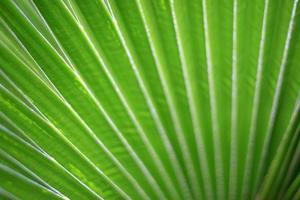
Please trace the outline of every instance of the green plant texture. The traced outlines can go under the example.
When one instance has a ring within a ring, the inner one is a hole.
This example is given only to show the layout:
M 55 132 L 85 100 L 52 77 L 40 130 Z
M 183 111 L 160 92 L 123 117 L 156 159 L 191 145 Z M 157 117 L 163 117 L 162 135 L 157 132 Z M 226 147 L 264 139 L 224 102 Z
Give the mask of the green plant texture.
M 0 109 L 0 199 L 23 200 L 49 200 L 53 199 L 76 200 L 112 199 L 158 200 L 300 200 L 300 0 L 0 0 Z

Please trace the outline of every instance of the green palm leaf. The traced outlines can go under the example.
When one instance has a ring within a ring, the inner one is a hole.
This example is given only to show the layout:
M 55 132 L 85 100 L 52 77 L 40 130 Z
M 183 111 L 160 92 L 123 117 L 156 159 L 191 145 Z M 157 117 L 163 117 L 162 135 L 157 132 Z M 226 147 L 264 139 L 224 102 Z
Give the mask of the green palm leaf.
M 298 0 L 232 0 L 228 1 L 196 0 L 133 0 L 129 1 L 115 0 L 1 0 L 0 5 L 0 59 L 1 73 L 0 189 L 0 199 L 220 199 L 300 199 L 300 40 L 300 10 Z

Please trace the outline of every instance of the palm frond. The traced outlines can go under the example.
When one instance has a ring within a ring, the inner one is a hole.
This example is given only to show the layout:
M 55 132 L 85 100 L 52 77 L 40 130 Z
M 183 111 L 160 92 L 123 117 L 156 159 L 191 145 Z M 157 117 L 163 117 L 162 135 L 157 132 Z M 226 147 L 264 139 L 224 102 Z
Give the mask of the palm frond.
M 0 134 L 0 197 L 4 199 L 216 199 L 220 200 L 253 199 L 300 199 L 300 194 L 300 59 L 300 20 L 298 0 L 232 0 L 228 1 L 194 0 L 133 0 L 129 1 L 115 0 L 1 0 L 0 7 L 1 129 Z

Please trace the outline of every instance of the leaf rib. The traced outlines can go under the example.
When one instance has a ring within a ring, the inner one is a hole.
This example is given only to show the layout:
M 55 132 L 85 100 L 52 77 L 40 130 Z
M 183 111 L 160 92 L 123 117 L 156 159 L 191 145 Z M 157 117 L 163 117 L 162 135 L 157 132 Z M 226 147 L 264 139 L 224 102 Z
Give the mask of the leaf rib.
M 259 179 L 262 175 L 264 171 L 268 154 L 270 149 L 270 144 L 272 136 L 273 128 L 274 128 L 277 111 L 279 106 L 280 96 L 282 92 L 282 87 L 286 68 L 289 49 L 290 44 L 292 37 L 292 33 L 294 29 L 294 27 L 296 12 L 299 0 L 294 0 L 293 6 L 289 23 L 287 36 L 286 38 L 283 55 L 281 60 L 280 69 L 276 83 L 276 87 L 274 96 L 272 100 L 272 107 L 269 120 L 265 139 L 264 137 L 263 146 L 263 150 L 261 159 L 259 161 L 259 173 L 257 178 L 256 176 L 255 187 L 253 188 L 257 188 Z
M 191 115 L 192 123 L 194 131 L 194 136 L 196 141 L 198 158 L 199 165 L 201 168 L 202 174 L 205 178 L 205 182 L 204 186 L 206 191 L 206 199 L 212 198 L 213 193 L 212 190 L 212 186 L 211 177 L 210 177 L 207 157 L 207 153 L 204 147 L 203 137 L 201 137 L 202 133 L 199 116 L 198 107 L 196 103 L 196 99 L 195 94 L 193 91 L 192 75 L 188 69 L 191 64 L 187 59 L 188 54 L 187 50 L 184 46 L 183 38 L 185 33 L 182 30 L 182 26 L 185 24 L 181 24 L 178 16 L 178 12 L 176 12 L 175 1 L 171 0 L 170 2 L 174 28 L 175 29 L 176 39 L 177 44 L 181 63 L 181 67 L 183 74 L 185 85 L 185 89 L 187 93 L 190 115 Z M 201 198 L 203 195 L 200 189 L 200 185 L 196 179 L 196 174 L 195 169 L 193 169 L 190 176 L 195 178 L 192 181 L 192 187 L 196 198 Z
M 265 0 L 264 3 L 263 21 L 262 26 L 261 36 L 260 40 L 259 49 L 258 64 L 257 68 L 254 95 L 253 99 L 254 99 L 253 105 L 251 113 L 251 123 L 250 128 L 249 139 L 247 147 L 246 162 L 243 177 L 242 191 L 242 195 L 245 199 L 247 197 L 250 189 L 249 187 L 249 183 L 251 176 L 251 172 L 253 164 L 254 155 L 253 149 L 254 149 L 256 134 L 258 113 L 258 109 L 260 100 L 261 92 L 262 76 L 264 57 L 265 42 L 266 38 L 267 21 L 269 9 L 269 0 Z
M 159 37 L 156 30 L 158 29 L 154 21 L 150 21 L 152 17 L 149 10 L 147 9 L 144 1 L 136 0 L 138 6 L 146 32 L 151 51 L 158 73 L 161 85 L 167 102 L 168 108 L 170 110 L 171 118 L 173 122 L 177 138 L 180 144 L 180 149 L 182 153 L 185 160 L 185 166 L 188 172 L 191 172 L 192 165 L 186 141 L 184 137 L 183 130 L 181 123 L 179 119 L 178 112 L 175 104 L 174 95 L 171 90 L 169 78 L 167 77 L 165 56 L 159 41 Z M 185 195 L 185 198 L 189 199 L 191 196 L 186 180 L 182 171 L 183 169 L 179 166 L 178 159 L 174 157 L 173 160 L 177 163 L 176 168 L 176 174 L 178 174 L 178 180 Z
M 238 17 L 238 0 L 234 0 L 233 3 L 233 27 L 232 40 L 233 44 L 232 55 L 232 77 L 231 82 L 232 80 L 231 107 L 231 137 L 230 156 L 230 160 L 229 183 L 229 190 L 228 199 L 236 200 L 237 196 L 237 184 L 238 178 L 237 174 L 238 164 L 238 153 L 237 155 L 238 149 L 237 131 L 238 105 L 238 79 L 237 75 L 238 59 L 238 51 L 237 47 L 238 37 L 237 33 L 238 27 L 237 28 L 238 22 L 237 23 Z
M 220 138 L 220 134 L 218 122 L 217 109 L 215 89 L 215 82 L 213 74 L 213 65 L 211 51 L 210 39 L 209 32 L 207 8 L 207 2 L 206 0 L 202 0 L 203 16 L 203 22 L 205 37 L 205 47 L 207 67 L 208 79 L 209 94 L 210 100 L 210 107 L 212 115 L 212 123 L 213 133 L 214 147 L 215 153 L 214 151 L 215 165 L 215 169 L 217 185 L 217 198 L 219 199 L 223 199 L 225 195 L 225 191 L 224 178 L 223 169 L 224 169 L 221 156 L 222 155 L 220 146 L 221 146 Z

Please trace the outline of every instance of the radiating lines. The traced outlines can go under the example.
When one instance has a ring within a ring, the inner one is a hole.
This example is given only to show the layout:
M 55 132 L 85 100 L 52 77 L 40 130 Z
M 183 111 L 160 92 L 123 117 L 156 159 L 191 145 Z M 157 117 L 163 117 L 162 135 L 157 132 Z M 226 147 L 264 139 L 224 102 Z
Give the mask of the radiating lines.
M 262 27 L 260 42 L 259 47 L 258 65 L 257 67 L 255 87 L 253 105 L 251 113 L 251 125 L 249 134 L 249 138 L 247 148 L 246 160 L 244 172 L 243 177 L 242 192 L 242 196 L 246 199 L 249 195 L 250 188 L 250 184 L 249 182 L 251 178 L 251 174 L 253 165 L 255 140 L 256 137 L 257 127 L 258 110 L 260 101 L 261 94 L 262 76 L 264 57 L 265 44 L 266 36 L 267 23 L 269 8 L 269 0 L 265 0 L 264 3 L 264 7 Z
M 164 195 L 160 189 L 157 185 L 156 181 L 152 176 L 149 171 L 136 154 L 132 148 L 128 143 L 126 140 L 126 138 L 122 135 L 121 131 L 117 128 L 113 121 L 104 109 L 103 107 L 93 94 L 90 88 L 84 81 L 78 73 L 75 74 L 75 75 L 87 91 L 102 113 L 117 134 L 120 139 L 129 152 L 129 153 L 136 162 L 137 164 L 141 169 L 145 176 L 149 181 L 151 186 L 155 188 L 155 191 L 159 194 L 162 199 Z M 118 85 L 113 78 L 111 74 L 107 68 L 105 68 L 106 72 L 118 94 L 124 104 L 125 107 L 131 117 L 134 116 L 128 105 L 127 101 L 124 97 Z M 106 153 L 108 153 L 113 160 L 120 164 L 116 164 L 122 169 L 125 170 L 119 162 L 114 157 L 104 145 L 94 134 L 92 130 L 86 125 L 87 126 L 85 126 L 96 142 L 105 149 Z M 91 36 L 86 33 L 82 26 L 79 25 L 79 26 L 83 32 L 86 37 L 88 44 L 90 44 L 93 51 L 101 63 L 101 64 L 105 66 L 105 64 L 100 55 L 98 54 L 99 50 L 95 47 L 90 39 Z M 142 140 L 147 144 L 148 142 L 147 137 Z M 138 127 L 141 132 L 141 128 L 139 125 Z M 151 146 L 149 143 L 147 147 Z M 129 176 L 127 172 L 125 173 Z M 140 124 L 136 124 L 134 125 L 138 125 Z M 137 185 L 136 183 L 133 185 Z M 144 194 L 144 198 L 146 198 L 145 196 Z M 69 61 L 71 62 L 70 58 Z M 83 120 L 79 120 L 82 121 L 83 123 Z M 133 180 L 132 177 L 131 180 Z M 74 68 L 76 67 L 71 67 Z
M 224 177 L 223 170 L 224 168 L 221 155 L 222 155 L 221 147 L 220 134 L 219 126 L 218 122 L 216 97 L 215 84 L 214 76 L 213 63 L 211 53 L 210 39 L 209 26 L 209 20 L 208 15 L 207 2 L 206 0 L 202 0 L 203 18 L 205 41 L 205 49 L 207 65 L 208 79 L 209 91 L 210 103 L 210 107 L 212 118 L 213 137 L 215 154 L 214 152 L 215 164 L 215 168 L 217 187 L 216 196 L 217 194 L 217 199 L 224 199 L 225 197 L 225 192 Z
M 137 190 L 138 191 L 141 193 L 144 199 L 147 199 L 147 194 L 146 196 L 142 189 L 139 189 L 140 187 L 138 183 L 136 183 L 136 182 L 128 173 L 120 163 L 113 157 L 115 162 L 119 163 L 117 164 L 125 174 L 125 176 L 129 177 L 129 180 L 134 183 L 132 184 L 136 186 L 134 187 L 138 187 Z M 124 192 L 113 183 L 111 181 L 110 179 L 105 176 L 102 171 L 101 170 L 101 174 L 104 175 L 108 181 L 111 182 L 114 187 L 120 192 L 122 196 L 128 199 L 130 199 Z M 69 104 L 68 105 L 64 99 L 63 103 L 69 108 L 72 107 Z M 76 111 L 75 113 L 73 109 L 73 113 L 78 117 L 78 115 L 76 115 Z M 109 151 L 106 152 L 108 152 L 110 156 L 112 156 Z M 78 121 L 83 122 L 80 118 L 78 119 L 80 120 Z M 84 158 L 85 156 L 79 151 Z M 87 130 L 90 130 L 90 134 L 91 132 L 91 130 L 89 129 Z M 91 163 L 89 160 L 88 162 L 91 164 Z M 96 169 L 100 172 L 98 168 Z M 95 167 L 94 164 L 93 166 Z M 55 95 L 57 95 L 56 93 Z M 75 149 L 75 146 L 74 147 Z
M 117 82 L 108 66 L 106 59 L 101 54 L 101 48 L 95 45 L 93 36 L 88 29 L 88 25 L 83 22 L 80 17 L 78 17 L 79 23 L 78 25 L 83 34 L 98 60 L 99 64 L 102 66 L 114 89 L 123 104 L 124 108 L 128 113 L 137 129 L 140 135 L 155 163 L 158 163 L 158 170 L 163 166 L 160 161 L 155 151 L 149 142 L 145 132 L 139 122 L 123 92 L 118 82 Z M 78 74 L 78 77 L 81 81 L 87 91 L 101 111 L 109 123 L 115 131 L 124 145 L 137 163 L 137 164 L 141 169 L 150 183 L 152 187 L 154 187 L 156 192 L 158 193 L 161 198 L 165 198 L 163 193 L 159 187 L 156 181 L 142 161 L 140 159 L 126 139 L 105 110 L 99 101 L 92 92 L 92 89 L 85 83 L 83 78 Z M 163 178 L 167 176 L 163 174 Z M 167 173 L 164 170 L 163 173 Z
M 115 27 L 120 39 L 129 59 L 133 71 L 138 81 L 140 89 L 141 89 L 146 101 L 153 119 L 159 132 L 166 149 L 169 157 L 175 169 L 179 167 L 179 164 L 176 158 L 174 160 L 175 153 L 168 137 L 164 126 L 155 106 L 153 98 L 148 88 L 147 89 L 147 84 L 143 75 L 140 69 L 140 63 L 136 54 L 133 48 L 130 40 L 122 23 L 121 17 L 119 16 L 118 11 L 113 1 L 107 1 L 106 3 L 110 12 L 113 24 Z M 158 158 L 153 161 L 157 161 L 157 165 L 159 170 L 161 170 L 161 173 L 166 181 L 170 191 L 174 198 L 178 198 L 177 192 L 174 188 L 170 188 L 171 186 L 174 187 L 174 186 L 167 174 L 161 162 Z M 154 155 L 154 150 L 150 149 L 153 153 Z
M 295 132 L 295 134 L 293 140 L 295 139 L 298 144 L 296 144 L 295 151 L 293 152 L 294 154 L 290 157 L 292 157 L 290 162 L 285 164 L 289 165 L 288 166 L 287 169 L 283 169 L 284 176 L 284 180 L 281 182 L 280 183 L 280 187 L 279 198 L 281 198 L 282 199 L 285 194 L 286 192 L 287 194 L 287 189 L 292 181 L 296 172 L 297 174 L 297 169 L 298 165 L 300 162 L 300 140 L 299 142 L 300 136 L 300 125 L 298 125 L 298 127 Z
M 26 177 L 10 168 L 0 163 L 0 172 L 5 172 L 13 177 L 18 179 L 18 180 L 23 182 L 43 191 L 43 193 L 49 195 L 48 198 L 53 197 L 51 198 L 57 199 L 70 200 L 65 196 L 63 196 L 59 194 L 57 194 L 45 187 Z M 3 181 L 8 181 L 4 179 Z M 36 191 L 39 192 L 41 191 Z
M 279 106 L 280 96 L 282 92 L 282 87 L 284 78 L 284 74 L 285 74 L 289 49 L 292 36 L 292 34 L 294 27 L 296 12 L 299 0 L 294 0 L 290 19 L 288 27 L 288 30 L 285 43 L 282 57 L 280 67 L 280 69 L 276 83 L 275 93 L 273 98 L 272 101 L 272 107 L 269 119 L 265 138 L 263 143 L 263 147 L 262 156 L 259 161 L 258 172 L 258 177 L 256 177 L 255 184 L 254 188 L 257 188 L 258 183 L 259 179 L 265 171 L 265 167 L 268 154 L 270 146 L 272 134 L 276 117 L 277 111 Z
M 49 121 L 46 121 L 39 116 L 24 104 L 21 102 L 25 108 L 29 110 L 31 113 L 33 115 L 38 119 L 44 123 L 49 127 L 59 136 L 62 141 L 66 142 L 68 146 L 72 149 L 82 158 L 99 173 L 100 177 L 101 176 L 111 184 L 120 194 L 122 196 L 126 199 L 131 199 L 127 194 L 114 183 L 113 183 L 111 179 L 109 179 L 94 163 L 93 164 L 91 160 L 82 152 L 67 138 L 65 136 L 56 126 Z M 128 176 L 129 180 L 133 181 L 134 185 L 138 186 L 138 185 L 135 181 L 128 173 L 118 161 L 113 157 L 114 160 L 120 168 L 121 172 L 122 171 Z M 73 110 L 72 110 L 71 106 L 66 103 L 66 107 L 70 108 L 73 112 L 76 118 L 79 115 Z M 17 100 L 18 98 L 16 97 L 8 91 L 6 90 L 10 96 L 11 96 Z M 143 195 L 144 193 L 138 188 L 137 187 L 137 191 L 140 191 Z M 79 122 L 83 122 L 82 121 L 79 117 Z M 110 152 L 108 152 L 110 156 L 112 156 Z M 147 199 L 145 195 L 144 197 L 146 199 Z
M 41 77 L 42 81 L 46 83 L 53 91 L 57 92 L 57 91 L 51 82 L 41 69 L 42 69 L 35 60 L 32 56 L 27 50 L 26 48 L 6 22 L 1 18 L 0 17 L 1 26 L 2 24 L 9 33 L 15 42 L 19 45 L 22 52 L 19 52 L 17 48 L 13 49 L 11 48 L 13 47 L 13 42 L 11 42 L 12 44 L 9 44 L 10 40 L 6 43 L 5 41 L 0 41 L 4 46 L 8 46 L 7 47 L 12 53 L 13 54 L 20 58 L 22 58 L 22 62 L 26 63 L 34 72 L 35 73 Z M 45 38 L 39 30 L 34 27 L 40 34 L 43 38 Z M 30 21 L 29 19 L 28 19 L 31 25 L 32 24 L 33 25 Z M 24 13 L 21 14 L 25 17 Z M 60 54 L 55 50 L 57 52 L 58 56 Z M 45 39 L 45 41 L 47 41 L 48 42 L 49 41 Z
M 111 125 L 113 129 L 121 140 L 125 147 L 129 152 L 129 153 L 136 162 L 137 164 L 141 169 L 145 176 L 149 181 L 151 186 L 155 188 L 155 191 L 159 194 L 162 199 L 164 195 L 158 186 L 156 182 L 152 176 L 149 171 L 136 154 L 132 148 L 128 143 L 126 139 L 122 134 L 121 132 L 116 126 L 113 121 L 104 109 L 103 107 L 92 92 L 90 88 L 84 81 L 78 73 L 75 73 L 76 76 L 91 97 L 105 117 L 110 125 Z M 86 128 L 96 142 L 105 149 L 106 153 L 114 160 L 121 169 L 125 170 L 119 162 L 115 158 L 99 139 L 95 136 L 94 132 L 86 125 Z M 99 56 L 98 51 L 93 44 L 90 39 L 90 37 L 82 28 L 82 26 L 80 26 L 83 32 L 86 37 L 88 44 L 90 44 L 93 50 L 93 51 L 99 60 L 100 60 L 101 64 L 105 66 L 100 55 Z M 128 104 L 122 95 L 117 83 L 112 81 L 115 81 L 112 77 L 110 72 L 105 68 L 108 75 L 113 84 L 116 91 L 125 103 L 126 108 L 128 108 Z M 133 116 L 133 113 L 129 113 L 130 116 Z M 148 142 L 148 139 L 144 139 L 145 142 Z M 83 122 L 85 121 L 81 120 L 79 120 Z M 125 174 L 129 175 L 127 172 Z M 132 177 L 131 180 L 133 180 Z M 152 145 L 147 145 L 150 146 Z M 145 195 L 144 196 L 146 199 Z
M 5 114 L 1 112 L 0 115 L 0 119 L 6 122 L 7 123 L 18 132 L 27 140 L 36 148 L 42 152 L 43 150 L 38 146 L 34 140 L 28 136 L 29 135 L 25 133 L 20 127 L 16 125 L 14 121 L 10 120 Z M 4 86 L 0 86 L 2 89 L 3 87 Z
M 16 159 L 15 158 L 4 151 L 3 151 L 0 146 L 0 157 L 4 158 L 8 160 L 12 163 L 19 167 L 23 171 L 28 174 L 34 178 L 36 182 L 46 187 L 55 193 L 56 193 L 61 196 L 66 196 L 59 191 L 50 185 L 42 179 L 43 178 L 39 176 L 29 169 Z M 31 148 L 36 150 L 35 147 L 32 146 L 24 141 L 11 131 L 1 125 L 0 126 L 0 130 L 4 132 L 7 134 L 13 135 L 14 138 L 16 138 L 24 143 L 24 146 L 30 146 Z M 31 179 L 33 178 L 29 177 L 27 177 Z M 38 150 L 37 152 L 39 152 Z
M 180 59 L 181 63 L 181 67 L 183 74 L 187 96 L 189 104 L 189 109 L 191 116 L 197 148 L 198 153 L 199 165 L 201 168 L 202 173 L 201 174 L 204 178 L 205 182 L 204 186 L 205 190 L 205 195 L 207 199 L 211 199 L 213 194 L 212 189 L 212 184 L 208 166 L 207 153 L 205 149 L 202 134 L 200 123 L 199 114 L 197 107 L 195 95 L 193 91 L 192 75 L 187 68 L 193 67 L 189 65 L 186 54 L 189 52 L 184 48 L 184 44 L 183 37 L 187 35 L 182 31 L 184 24 L 179 22 L 175 6 L 175 1 L 171 0 L 171 9 L 173 21 L 176 37 L 179 54 Z M 196 174 L 194 168 L 190 176 L 193 177 L 192 182 L 192 188 L 196 198 L 202 198 L 200 187 L 198 180 L 196 180 Z
M 110 179 L 105 176 L 102 171 L 99 170 L 92 162 L 87 159 L 83 153 L 79 150 L 71 143 L 69 141 L 63 134 L 63 133 L 60 132 L 60 136 L 70 144 L 78 153 L 88 161 L 88 163 L 92 164 L 94 168 L 102 174 L 100 175 L 104 175 L 105 178 L 110 182 L 111 182 L 114 187 L 117 188 L 117 191 L 120 191 L 123 196 L 126 197 L 127 195 L 119 188 L 113 183 L 112 183 Z M 67 108 L 69 108 L 74 115 L 80 121 L 78 122 L 84 123 L 84 122 L 78 115 L 70 105 L 64 100 L 64 101 L 60 98 L 59 98 L 56 93 L 52 93 L 56 96 L 57 96 L 60 102 L 64 104 Z M 133 182 L 135 186 L 139 186 L 138 185 L 132 177 L 128 173 L 118 161 L 112 156 L 108 150 L 107 151 L 109 154 L 115 160 L 113 161 L 118 163 L 117 164 L 120 168 L 128 177 Z M 83 124 L 87 130 L 91 132 L 91 131 L 87 125 Z M 136 190 L 141 192 L 141 194 L 143 194 L 145 193 L 141 191 L 143 190 L 138 189 Z M 55 129 L 57 128 L 53 125 L 51 126 Z M 34 76 L 36 76 L 39 80 L 39 77 L 34 74 Z M 128 198 L 126 199 L 131 199 L 129 198 Z M 100 144 L 102 144 L 101 142 Z M 145 196 L 144 197 L 145 199 Z
M 299 134 L 299 123 L 297 127 L 297 124 L 299 119 L 300 107 L 300 94 L 299 92 L 297 100 L 295 104 L 291 118 L 285 131 L 283 134 L 283 137 L 280 143 L 275 156 L 272 162 L 260 189 L 259 194 L 258 192 L 257 198 L 262 199 L 266 199 L 269 195 L 269 193 L 268 193 L 277 177 L 279 174 L 279 168 L 283 165 L 282 161 L 283 161 L 285 156 L 287 156 L 286 153 L 287 152 L 293 138 L 293 133 L 295 137 L 295 135 Z M 294 134 L 293 130 L 295 127 L 296 124 L 296 131 Z
M 0 182 L 0 198 L 20 199 L 26 188 L 36 189 L 36 195 L 68 200 L 81 195 L 99 199 L 113 198 L 146 200 L 155 199 L 188 199 L 222 200 L 283 198 L 290 199 L 300 197 L 300 177 L 296 170 L 299 163 L 300 149 L 299 137 L 300 87 L 296 75 L 290 77 L 290 61 L 294 61 L 292 40 L 300 34 L 296 27 L 299 11 L 299 0 L 292 0 L 287 3 L 279 1 L 259 0 L 249 9 L 243 7 L 249 4 L 239 0 L 231 0 L 219 6 L 216 2 L 207 0 L 163 0 L 157 1 L 137 0 L 127 3 L 115 0 L 90 0 L 83 3 L 79 0 L 56 0 L 50 1 L 27 0 L 23 2 L 16 0 L 0 0 L 0 108 L 0 173 L 5 175 L 5 182 Z M 12 180 L 18 180 L 13 186 L 23 183 L 24 188 L 9 187 Z M 231 92 L 218 81 L 231 82 Z M 214 8 L 223 14 L 214 19 Z M 274 24 L 282 32 L 272 33 Z M 230 121 L 230 137 L 225 129 Z M 230 147 L 224 146 L 229 136 Z M 225 16 L 226 22 L 216 22 Z M 245 34 L 250 23 L 252 30 Z M 192 14 L 188 8 L 198 12 Z M 147 55 L 138 54 L 146 51 Z M 224 38 L 229 41 L 221 43 Z M 278 46 L 278 50 L 270 49 Z M 130 79 L 127 84 L 127 74 Z
M 191 164 L 190 157 L 187 146 L 186 141 L 183 135 L 183 131 L 181 123 L 179 119 L 178 112 L 174 100 L 174 96 L 171 90 L 169 81 L 168 81 L 166 68 L 167 66 L 164 54 L 162 48 L 160 44 L 158 33 L 158 28 L 151 16 L 151 11 L 148 11 L 144 2 L 142 1 L 137 1 L 143 21 L 149 42 L 151 50 L 157 69 L 161 83 L 167 102 L 170 112 L 172 120 L 174 123 L 175 131 L 181 147 L 182 152 L 186 161 L 185 164 L 189 172 L 191 169 L 192 162 Z M 185 191 L 185 195 L 190 195 L 182 173 L 177 168 L 177 170 L 181 184 Z M 186 198 L 190 198 L 190 196 L 186 196 Z

